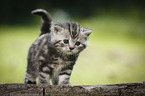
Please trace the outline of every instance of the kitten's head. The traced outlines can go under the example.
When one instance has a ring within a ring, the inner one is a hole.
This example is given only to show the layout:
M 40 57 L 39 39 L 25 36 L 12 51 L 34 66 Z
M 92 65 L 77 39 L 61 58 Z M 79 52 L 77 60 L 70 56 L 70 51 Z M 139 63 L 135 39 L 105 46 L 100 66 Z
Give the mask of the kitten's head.
M 84 28 L 79 25 L 77 24 L 79 23 L 71 22 L 66 22 L 68 23 L 60 24 L 56 24 L 54 27 L 53 37 L 53 41 L 51 41 L 55 44 L 54 45 L 56 48 L 57 49 L 65 54 L 70 55 L 77 54 L 81 52 L 82 50 L 86 48 L 88 39 L 90 34 L 92 33 L 92 30 L 85 28 Z

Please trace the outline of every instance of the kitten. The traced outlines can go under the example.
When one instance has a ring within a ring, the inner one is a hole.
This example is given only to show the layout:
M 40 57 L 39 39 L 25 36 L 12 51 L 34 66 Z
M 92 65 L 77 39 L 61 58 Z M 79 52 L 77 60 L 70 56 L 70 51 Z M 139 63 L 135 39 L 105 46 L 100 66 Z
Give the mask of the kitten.
M 54 24 L 53 26 L 51 17 L 48 12 L 42 9 L 39 9 L 32 11 L 32 15 L 33 14 L 41 16 L 42 20 L 42 24 L 40 36 L 38 38 L 32 45 L 29 50 L 28 57 L 28 62 L 25 80 L 25 84 L 36 84 L 36 79 L 38 76 L 39 82 L 38 86 L 46 86 L 50 85 L 49 80 L 50 79 L 52 79 L 52 84 L 55 85 L 61 85 L 65 86 L 66 85 L 70 85 L 70 82 L 69 82 L 73 67 L 78 57 L 79 53 L 85 49 L 87 45 L 87 43 L 89 36 L 92 32 L 92 30 L 86 28 L 80 27 L 82 26 L 77 23 L 73 22 L 68 22 L 61 24 Z

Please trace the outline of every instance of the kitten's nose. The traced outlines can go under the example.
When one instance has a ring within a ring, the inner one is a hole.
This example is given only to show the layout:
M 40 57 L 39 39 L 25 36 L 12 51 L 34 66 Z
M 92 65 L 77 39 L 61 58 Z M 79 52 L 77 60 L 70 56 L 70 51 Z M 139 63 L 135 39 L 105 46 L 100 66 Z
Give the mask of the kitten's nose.
M 73 47 L 69 47 L 70 50 L 73 50 L 75 48 Z

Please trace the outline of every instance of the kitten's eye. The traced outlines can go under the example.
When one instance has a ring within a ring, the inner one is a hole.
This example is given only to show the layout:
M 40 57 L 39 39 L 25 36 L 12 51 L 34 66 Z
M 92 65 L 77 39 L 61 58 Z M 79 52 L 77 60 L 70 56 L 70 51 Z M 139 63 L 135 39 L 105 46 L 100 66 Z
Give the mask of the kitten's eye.
M 69 40 L 63 40 L 64 43 L 67 44 L 69 43 Z
M 76 42 L 75 45 L 79 46 L 81 43 L 80 42 Z

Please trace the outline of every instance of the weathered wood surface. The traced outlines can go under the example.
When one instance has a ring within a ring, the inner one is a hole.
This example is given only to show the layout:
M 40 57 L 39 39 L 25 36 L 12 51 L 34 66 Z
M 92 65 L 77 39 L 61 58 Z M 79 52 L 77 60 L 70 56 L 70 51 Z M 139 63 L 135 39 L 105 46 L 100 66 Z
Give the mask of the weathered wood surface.
M 102 85 L 84 86 L 76 86 L 72 87 L 60 86 L 54 86 L 54 85 L 47 87 L 39 87 L 35 85 L 23 84 L 0 84 L 0 96 L 105 96 L 103 95 L 108 96 L 108 95 L 111 96 L 145 96 L 145 83 L 127 83 L 125 84 L 120 84 L 106 85 Z

